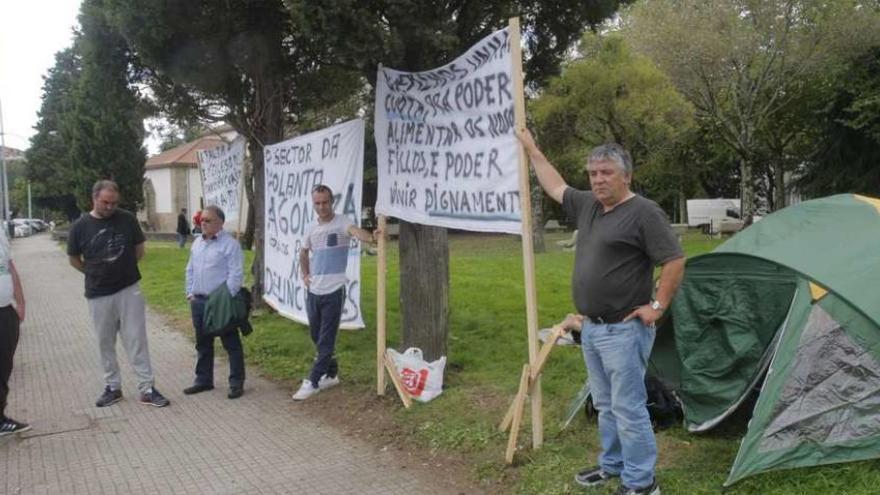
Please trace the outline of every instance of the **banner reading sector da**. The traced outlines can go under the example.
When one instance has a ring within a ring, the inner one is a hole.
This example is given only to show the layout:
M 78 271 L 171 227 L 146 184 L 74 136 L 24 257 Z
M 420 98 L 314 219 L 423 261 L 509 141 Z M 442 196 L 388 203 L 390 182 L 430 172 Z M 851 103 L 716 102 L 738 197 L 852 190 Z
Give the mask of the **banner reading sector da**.
M 514 131 L 514 86 L 511 74 L 511 50 L 508 29 L 503 29 L 485 38 L 448 65 L 424 72 L 411 73 L 380 67 L 377 75 L 375 121 L 378 175 L 376 212 L 416 223 L 475 231 L 521 233 L 521 219 L 517 143 Z
M 357 119 L 265 147 L 265 159 L 264 300 L 284 316 L 305 324 L 308 320 L 305 307 L 306 289 L 300 276 L 299 252 L 303 244 L 306 227 L 317 219 L 313 209 L 311 190 L 320 183 L 329 186 L 334 194 L 334 214 L 348 216 L 356 226 L 360 224 L 364 149 L 364 120 Z M 348 254 L 346 295 L 341 324 L 342 328 L 360 328 L 364 326 L 360 301 L 360 242 L 353 238 Z
M 243 170 L 245 155 L 245 139 L 239 138 L 230 143 L 224 143 L 216 147 L 198 151 L 197 155 L 202 182 L 205 206 L 212 205 L 219 206 L 224 212 L 227 225 L 237 225 L 242 211 L 241 199 Z

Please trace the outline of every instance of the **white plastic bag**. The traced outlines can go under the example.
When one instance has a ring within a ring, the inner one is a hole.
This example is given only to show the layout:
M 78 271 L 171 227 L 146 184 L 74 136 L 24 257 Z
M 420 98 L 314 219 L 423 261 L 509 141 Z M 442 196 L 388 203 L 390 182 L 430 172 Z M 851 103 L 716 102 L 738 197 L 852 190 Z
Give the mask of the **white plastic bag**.
M 392 358 L 404 388 L 412 398 L 421 402 L 429 402 L 442 393 L 443 377 L 446 361 L 446 356 L 441 357 L 437 360 L 429 363 L 424 360 L 422 352 L 419 348 L 411 347 L 401 353 L 389 348 L 387 351 Z

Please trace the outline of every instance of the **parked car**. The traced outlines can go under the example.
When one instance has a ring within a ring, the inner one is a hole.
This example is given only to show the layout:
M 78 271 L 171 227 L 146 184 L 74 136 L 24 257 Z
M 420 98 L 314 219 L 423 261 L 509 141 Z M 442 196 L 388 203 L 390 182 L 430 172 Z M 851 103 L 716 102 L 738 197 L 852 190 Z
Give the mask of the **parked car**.
M 47 229 L 47 224 L 40 219 L 29 218 L 24 220 L 30 224 L 33 232 L 41 232 Z
M 15 227 L 15 237 L 25 237 L 30 235 L 34 233 L 35 231 L 31 224 L 24 219 L 17 218 L 12 220 Z

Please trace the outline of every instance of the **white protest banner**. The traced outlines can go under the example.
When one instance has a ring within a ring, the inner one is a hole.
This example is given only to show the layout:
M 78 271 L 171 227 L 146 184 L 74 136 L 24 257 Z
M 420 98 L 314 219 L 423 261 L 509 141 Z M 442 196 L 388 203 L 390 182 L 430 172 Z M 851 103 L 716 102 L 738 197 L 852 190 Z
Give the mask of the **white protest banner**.
M 202 183 L 205 205 L 217 205 L 224 211 L 227 225 L 238 225 L 242 209 L 241 201 L 243 170 L 245 155 L 245 139 L 239 138 L 230 143 L 224 143 L 216 147 L 198 151 L 197 155 Z
M 334 214 L 348 216 L 356 225 L 360 225 L 364 148 L 364 120 L 356 119 L 341 124 L 264 147 L 265 178 L 264 281 L 264 300 L 284 316 L 302 323 L 308 324 L 305 303 L 307 290 L 301 279 L 299 269 L 299 252 L 303 244 L 306 228 L 316 220 L 313 208 L 311 192 L 314 187 L 321 184 L 330 187 L 334 194 Z M 341 323 L 342 328 L 360 328 L 364 326 L 360 302 L 360 242 L 353 238 L 348 254 L 346 296 Z
M 508 29 L 502 29 L 485 38 L 448 65 L 430 71 L 411 73 L 380 67 L 377 75 L 375 119 L 378 177 L 377 213 L 395 217 L 416 223 L 468 230 L 520 234 L 522 230 L 517 149 L 518 144 L 514 132 L 514 86 L 511 74 L 511 49 Z

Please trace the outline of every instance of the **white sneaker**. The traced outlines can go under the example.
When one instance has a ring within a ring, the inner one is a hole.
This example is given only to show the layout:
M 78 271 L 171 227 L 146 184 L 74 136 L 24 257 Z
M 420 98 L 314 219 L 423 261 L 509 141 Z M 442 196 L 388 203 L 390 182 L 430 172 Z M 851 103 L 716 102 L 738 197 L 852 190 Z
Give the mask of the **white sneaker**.
M 325 390 L 334 387 L 340 383 L 338 376 L 330 377 L 325 374 L 320 378 L 318 385 L 319 390 Z
M 318 393 L 322 389 L 314 387 L 310 379 L 305 379 L 302 384 L 300 388 L 292 397 L 293 400 L 299 400 L 297 401 L 305 400 Z

